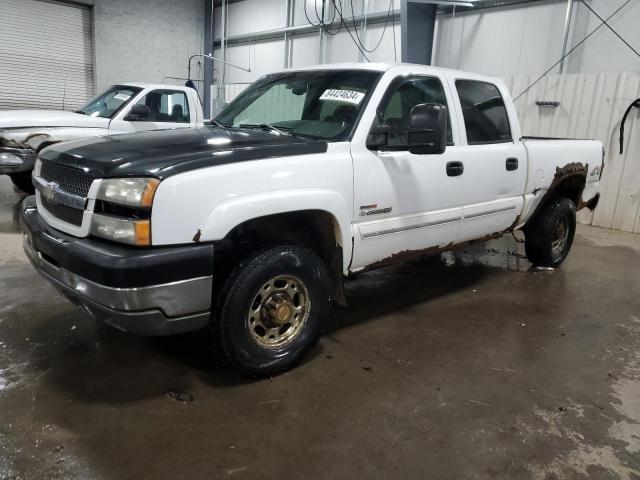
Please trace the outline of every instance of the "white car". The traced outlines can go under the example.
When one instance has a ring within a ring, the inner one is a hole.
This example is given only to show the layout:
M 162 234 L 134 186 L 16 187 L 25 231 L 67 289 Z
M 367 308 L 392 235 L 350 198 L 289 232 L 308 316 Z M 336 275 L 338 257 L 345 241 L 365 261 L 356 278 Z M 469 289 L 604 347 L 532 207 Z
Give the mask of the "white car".
M 197 93 L 193 88 L 179 86 L 128 83 L 120 85 L 114 85 L 73 112 L 49 110 L 18 110 L 0 111 L 0 174 L 8 174 L 18 189 L 33 193 L 31 174 L 37 153 L 46 147 L 59 142 L 90 137 L 154 130 L 195 127 L 203 123 L 203 115 Z
M 25 200 L 22 218 L 26 251 L 36 269 L 77 304 L 120 329 L 139 334 L 172 334 L 208 327 L 223 359 L 249 375 L 270 375 L 294 366 L 320 337 L 332 303 L 346 304 L 344 281 L 350 274 L 425 254 L 454 249 L 469 242 L 494 238 L 521 228 L 525 235 L 527 256 L 534 264 L 557 268 L 567 257 L 574 237 L 577 209 L 597 207 L 604 157 L 602 143 L 588 140 L 530 139 L 522 136 L 510 94 L 500 80 L 471 73 L 417 65 L 348 64 L 318 66 L 266 75 L 245 90 L 210 123 L 200 128 L 91 139 L 54 146 L 41 153 L 33 173 L 37 194 Z

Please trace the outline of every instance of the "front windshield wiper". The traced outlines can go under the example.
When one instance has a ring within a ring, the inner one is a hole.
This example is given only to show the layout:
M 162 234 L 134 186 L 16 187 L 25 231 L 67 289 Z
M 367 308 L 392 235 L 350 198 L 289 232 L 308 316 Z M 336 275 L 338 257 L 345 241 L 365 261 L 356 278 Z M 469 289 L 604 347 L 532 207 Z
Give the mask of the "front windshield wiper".
M 75 109 L 77 110 L 73 110 L 73 113 L 79 113 L 77 114 L 87 115 L 87 113 L 79 109 Z
M 325 138 L 323 137 L 295 131 L 294 128 L 286 126 L 277 126 L 270 124 L 262 123 L 264 124 L 239 124 L 236 128 L 246 128 L 261 129 L 276 132 L 281 135 L 286 135 L 304 139 L 319 140 L 325 140 Z
M 206 122 L 207 124 L 215 126 L 221 128 L 230 128 L 231 126 L 232 125 L 225 124 L 212 119 L 210 121 Z
M 289 127 L 281 126 L 276 127 L 276 126 L 266 123 L 259 124 L 238 124 L 239 128 L 247 128 L 260 129 L 278 133 L 280 135 L 294 135 L 293 128 Z

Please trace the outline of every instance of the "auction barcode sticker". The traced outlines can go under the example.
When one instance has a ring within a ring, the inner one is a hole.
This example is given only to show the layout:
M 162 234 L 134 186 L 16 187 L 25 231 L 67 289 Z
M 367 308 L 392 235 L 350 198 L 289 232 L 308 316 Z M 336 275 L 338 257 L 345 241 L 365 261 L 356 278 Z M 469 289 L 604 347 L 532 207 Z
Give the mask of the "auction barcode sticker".
M 329 89 L 324 92 L 320 98 L 320 100 L 326 100 L 339 101 L 359 105 L 359 104 L 365 96 L 365 94 L 360 92 L 347 90 L 333 89 Z
M 127 101 L 131 96 L 132 95 L 122 94 L 124 93 L 119 93 L 115 95 L 114 98 L 118 100 Z

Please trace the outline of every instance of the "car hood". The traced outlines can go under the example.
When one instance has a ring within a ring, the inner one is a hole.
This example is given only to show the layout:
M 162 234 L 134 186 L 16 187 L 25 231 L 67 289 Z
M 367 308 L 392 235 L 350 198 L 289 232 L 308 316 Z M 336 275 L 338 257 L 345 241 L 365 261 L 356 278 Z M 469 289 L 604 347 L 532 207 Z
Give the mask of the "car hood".
M 205 127 L 197 128 L 179 129 L 100 137 L 69 142 L 52 146 L 43 151 L 41 158 L 61 164 L 82 169 L 96 178 L 139 176 L 148 176 L 162 178 L 192 170 L 223 164 L 268 158 L 326 152 L 328 143 L 322 141 L 308 140 L 288 135 L 283 135 L 246 129 Z
M 85 115 L 66 111 L 44 110 L 9 110 L 0 112 L 0 130 L 5 129 L 21 128 L 52 127 L 107 127 L 110 119 L 98 117 L 92 117 Z

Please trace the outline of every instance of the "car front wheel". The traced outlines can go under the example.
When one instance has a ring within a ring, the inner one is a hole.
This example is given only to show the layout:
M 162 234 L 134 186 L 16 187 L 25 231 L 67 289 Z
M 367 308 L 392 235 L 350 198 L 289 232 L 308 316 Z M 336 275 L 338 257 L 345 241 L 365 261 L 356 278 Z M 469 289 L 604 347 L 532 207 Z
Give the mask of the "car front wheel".
M 256 251 L 242 260 L 229 276 L 218 294 L 219 298 L 213 312 L 212 331 L 223 361 L 248 376 L 266 376 L 276 374 L 295 366 L 318 341 L 330 311 L 329 275 L 323 262 L 312 250 L 300 245 L 277 245 Z

